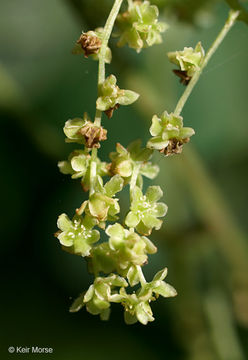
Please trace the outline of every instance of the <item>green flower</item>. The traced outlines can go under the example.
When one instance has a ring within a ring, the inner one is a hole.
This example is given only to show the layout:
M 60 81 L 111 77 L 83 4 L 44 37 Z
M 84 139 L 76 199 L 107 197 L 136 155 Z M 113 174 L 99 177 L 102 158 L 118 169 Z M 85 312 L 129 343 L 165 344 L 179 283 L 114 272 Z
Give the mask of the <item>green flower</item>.
M 158 200 L 163 196 L 163 192 L 159 186 L 150 186 L 147 190 L 146 194 L 144 196 L 140 188 L 136 186 L 133 192 L 131 207 L 131 211 L 126 215 L 125 223 L 128 227 L 132 228 L 136 228 L 138 232 L 145 235 L 149 235 L 154 227 L 157 230 L 161 228 L 162 224 L 162 220 L 159 220 L 158 217 L 164 217 L 167 211 L 167 206 L 163 203 L 157 203 Z
M 81 181 L 84 191 L 88 191 L 90 186 L 90 173 L 91 155 L 87 151 L 79 150 L 74 150 L 69 156 L 67 161 L 60 161 L 58 164 L 59 170 L 64 174 L 68 174 L 72 175 L 72 179 L 82 178 Z M 101 162 L 98 157 L 96 160 L 97 167 L 96 165 L 96 172 L 98 176 L 104 176 L 109 175 L 108 164 L 105 162 Z
M 147 238 L 143 236 L 142 237 L 137 234 L 133 231 L 128 230 L 123 228 L 120 224 L 116 223 L 116 224 L 107 226 L 106 233 L 109 237 L 109 256 L 114 259 L 113 263 L 115 266 L 118 272 L 121 271 L 128 270 L 122 274 L 124 275 L 129 270 L 130 266 L 135 265 L 142 265 L 147 262 L 147 254 L 151 254 L 156 253 L 157 249 L 151 241 Z
M 120 207 L 118 203 L 118 199 L 113 198 L 116 193 L 122 190 L 124 181 L 119 175 L 114 175 L 103 187 L 103 183 L 101 177 L 97 177 L 96 191 L 90 197 L 88 202 L 88 206 L 86 210 L 93 217 L 98 219 L 98 221 L 103 222 L 107 220 L 114 221 L 118 219 L 116 215 L 120 212 Z
M 155 44 L 161 43 L 162 41 L 161 33 L 165 31 L 168 27 L 167 23 L 162 22 L 158 22 L 159 12 L 157 6 L 150 5 L 149 1 L 139 2 L 141 1 L 135 1 L 128 6 L 128 11 L 123 13 L 118 16 L 118 20 L 117 24 L 120 30 L 120 37 L 119 41 L 117 45 L 121 47 L 127 43 L 130 47 L 136 49 L 137 52 L 140 52 L 142 48 L 146 48 Z
M 177 293 L 175 289 L 170 285 L 163 281 L 167 275 L 168 272 L 166 267 L 164 269 L 160 271 L 154 276 L 152 281 L 148 283 L 146 283 L 143 287 L 142 286 L 138 292 L 139 297 L 144 299 L 151 298 L 153 294 L 157 297 L 156 298 L 160 295 L 166 298 L 169 297 L 173 297 L 177 295 Z
M 94 60 L 99 60 L 99 53 L 101 48 L 102 42 L 103 33 L 104 29 L 102 28 L 98 28 L 94 31 L 82 32 L 81 36 L 80 37 L 77 41 L 72 51 L 74 55 L 75 54 L 83 54 L 84 52 L 85 57 L 91 56 Z M 111 64 L 112 56 L 111 49 L 107 46 L 106 53 L 105 62 L 109 64 L 110 62 Z
M 110 302 L 120 302 L 122 297 L 118 293 L 115 289 L 116 287 L 120 287 L 124 288 L 128 285 L 125 279 L 119 276 L 113 274 L 105 278 L 101 277 L 97 277 L 94 282 L 89 288 L 85 294 L 81 294 L 73 303 L 70 309 L 70 312 L 77 312 L 85 305 L 88 312 L 94 315 L 98 315 L 99 314 L 102 320 L 108 320 L 110 312 Z
M 204 49 L 203 48 L 200 41 L 199 41 L 194 50 L 192 47 L 185 47 L 183 51 L 181 51 L 169 52 L 168 55 L 169 61 L 179 66 L 181 71 L 184 72 L 190 79 L 194 74 L 195 72 L 199 70 L 203 62 L 205 55 Z
M 144 299 L 140 298 L 139 297 L 136 293 L 131 294 L 127 294 L 124 288 L 123 287 L 120 291 L 120 295 L 122 296 L 122 306 L 123 304 L 125 310 L 124 315 L 124 319 L 126 323 L 126 324 L 130 325 L 136 323 L 138 320 L 141 324 L 145 325 L 149 322 L 151 322 L 155 320 L 153 316 L 152 310 L 149 304 L 151 300 L 151 298 Z
M 97 100 L 96 105 L 98 110 L 105 112 L 108 117 L 111 118 L 115 109 L 117 109 L 121 105 L 127 105 L 131 104 L 137 100 L 140 95 L 130 90 L 122 90 L 116 85 L 117 81 L 116 77 L 114 75 L 110 75 L 103 83 L 99 85 L 99 93 L 100 95 Z
M 139 165 L 139 180 L 138 178 L 139 183 L 142 183 L 142 175 L 150 179 L 154 179 L 157 175 L 159 171 L 159 167 L 147 161 L 151 158 L 153 151 L 147 148 L 143 149 L 141 147 L 141 142 L 142 141 L 138 140 L 133 142 L 125 149 L 121 144 L 117 143 L 116 148 L 116 152 L 110 153 L 110 158 L 112 161 L 111 165 L 110 170 L 113 174 L 118 174 L 124 178 L 129 181 L 132 174 L 135 166 Z
M 79 216 L 75 215 L 72 221 L 71 221 L 66 214 L 61 214 L 58 219 L 57 225 L 60 230 L 56 235 L 64 249 L 71 253 L 83 256 L 89 256 L 91 248 L 93 243 L 97 242 L 100 238 L 100 233 L 96 230 L 92 230 L 96 223 L 96 221 L 88 216 L 87 215 L 83 218 Z
M 152 125 L 150 128 L 150 132 L 153 137 L 148 141 L 147 146 L 149 148 L 158 150 L 166 155 L 170 155 L 175 154 L 183 152 L 182 151 L 183 144 L 189 142 L 189 138 L 196 132 L 191 128 L 183 127 L 183 118 L 180 116 L 175 116 L 173 113 L 169 114 L 165 111 L 160 118 L 156 115 L 154 115 L 152 121 Z
M 164 297 L 173 297 L 177 295 L 176 290 L 172 286 L 168 284 L 163 281 L 167 274 L 167 269 L 164 269 L 156 274 L 151 282 L 147 283 L 143 286 L 135 293 L 131 294 L 127 294 L 125 289 L 123 287 L 120 291 L 120 295 L 122 296 L 122 303 L 125 309 L 124 317 L 126 324 L 132 324 L 138 321 L 145 325 L 149 322 L 154 320 L 153 314 L 149 303 L 155 300 L 160 295 Z

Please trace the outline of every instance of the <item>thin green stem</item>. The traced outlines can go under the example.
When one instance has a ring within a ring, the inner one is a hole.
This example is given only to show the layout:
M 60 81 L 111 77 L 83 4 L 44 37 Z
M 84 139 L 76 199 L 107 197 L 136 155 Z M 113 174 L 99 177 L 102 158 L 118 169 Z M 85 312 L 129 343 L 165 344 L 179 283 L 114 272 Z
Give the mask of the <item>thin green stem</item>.
M 230 10 L 228 18 L 223 28 L 212 45 L 208 51 L 200 68 L 194 75 L 188 85 L 183 94 L 179 100 L 175 109 L 174 113 L 177 117 L 178 116 L 180 115 L 186 102 L 199 79 L 204 69 L 213 55 L 235 23 L 236 20 L 239 15 L 239 11 Z
M 130 200 L 132 200 L 132 195 L 136 185 L 138 176 L 139 175 L 140 165 L 134 165 L 134 166 L 130 182 Z
M 91 159 L 90 176 L 90 195 L 92 195 L 94 193 L 96 177 L 97 175 L 97 164 L 96 160 L 97 158 L 97 148 L 93 148 L 92 150 Z
M 115 0 L 112 8 L 104 28 L 101 47 L 99 54 L 98 80 L 98 86 L 104 82 L 105 78 L 105 61 L 109 38 L 110 38 L 114 23 L 119 12 L 123 0 Z M 97 154 L 97 150 L 95 147 L 92 151 L 91 163 L 90 176 L 90 195 L 94 193 L 94 190 L 97 172 L 96 170 L 97 164 L 96 165 Z M 95 119 L 94 124 L 97 126 L 101 126 L 101 121 L 102 113 L 100 110 L 96 109 Z
M 115 0 L 114 4 L 105 25 L 102 39 L 102 43 L 101 48 L 99 54 L 99 67 L 98 80 L 98 84 L 101 84 L 105 79 L 105 64 L 106 52 L 108 44 L 109 39 L 117 16 L 119 12 L 123 0 Z

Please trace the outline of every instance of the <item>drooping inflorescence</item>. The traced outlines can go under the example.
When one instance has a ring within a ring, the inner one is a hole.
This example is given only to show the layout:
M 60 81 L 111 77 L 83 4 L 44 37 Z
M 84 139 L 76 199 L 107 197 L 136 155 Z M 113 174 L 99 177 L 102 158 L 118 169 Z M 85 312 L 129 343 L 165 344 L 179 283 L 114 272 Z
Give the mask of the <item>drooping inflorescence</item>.
M 124 319 L 128 325 L 139 321 L 142 325 L 154 320 L 150 304 L 160 296 L 173 298 L 177 294 L 175 289 L 164 281 L 167 274 L 166 268 L 158 272 L 151 282 L 147 282 L 141 269 L 148 261 L 148 255 L 156 253 L 157 248 L 148 237 L 155 230 L 159 230 L 162 225 L 162 218 L 167 214 L 167 205 L 160 201 L 164 193 L 159 186 L 149 186 L 144 192 L 143 187 L 143 176 L 153 180 L 159 172 L 159 166 L 150 162 L 153 152 L 157 150 L 165 156 L 182 153 L 183 144 L 188 142 L 194 133 L 193 129 L 183 126 L 183 118 L 179 115 L 190 91 L 180 99 L 174 113 L 165 112 L 159 117 L 154 114 L 150 131 L 152 137 L 143 149 L 140 140 L 133 142 L 126 148 L 117 142 L 116 150 L 110 153 L 109 163 L 101 161 L 97 153 L 102 141 L 107 140 L 107 130 L 100 124 L 103 112 L 109 119 L 120 106 L 133 104 L 140 95 L 130 90 L 123 90 L 118 87 L 116 78 L 113 74 L 105 78 L 105 63 L 111 62 L 111 51 L 107 44 L 116 18 L 119 31 L 118 47 L 127 44 L 138 52 L 142 49 L 162 42 L 161 34 L 168 28 L 167 24 L 158 21 L 158 8 L 147 1 L 128 1 L 127 10 L 119 14 L 123 0 L 115 0 L 105 27 L 82 33 L 75 46 L 74 53 L 80 53 L 99 61 L 98 94 L 96 101 L 96 114 L 94 123 L 86 112 L 82 118 L 74 118 L 66 121 L 64 128 L 67 142 L 84 146 L 73 151 L 66 160 L 58 163 L 61 173 L 71 175 L 72 179 L 80 179 L 83 191 L 89 192 L 88 199 L 78 206 L 71 220 L 65 213 L 59 216 L 57 224 L 59 229 L 55 235 L 65 251 L 85 258 L 88 264 L 88 269 L 95 277 L 94 282 L 72 304 L 70 311 L 75 313 L 85 306 L 87 311 L 94 315 L 99 315 L 103 321 L 109 318 L 111 303 L 120 303 L 124 309 Z M 190 85 L 194 77 L 199 75 L 205 60 L 205 53 L 199 41 L 195 49 L 189 48 L 169 54 L 169 60 L 179 66 L 182 83 Z M 130 209 L 125 215 L 123 223 L 118 222 L 121 208 L 117 194 L 122 191 L 125 186 L 129 186 L 130 194 Z M 100 237 L 104 231 L 108 240 L 104 242 Z

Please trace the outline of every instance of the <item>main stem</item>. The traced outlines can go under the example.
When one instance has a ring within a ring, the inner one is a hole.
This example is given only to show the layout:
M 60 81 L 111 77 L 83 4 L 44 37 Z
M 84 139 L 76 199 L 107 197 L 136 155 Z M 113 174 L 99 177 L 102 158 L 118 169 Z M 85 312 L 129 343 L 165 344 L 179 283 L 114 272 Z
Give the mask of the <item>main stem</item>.
M 102 40 L 101 48 L 99 54 L 98 80 L 98 86 L 104 82 L 105 78 L 105 64 L 106 52 L 108 44 L 109 38 L 110 38 L 115 21 L 120 9 L 123 0 L 115 0 L 115 1 L 108 18 L 105 25 L 103 33 Z M 94 193 L 94 187 L 96 179 L 97 171 L 97 165 L 96 161 L 97 157 L 97 148 L 93 148 L 92 151 L 91 161 L 90 178 L 90 195 Z M 97 109 L 96 111 L 94 124 L 97 126 L 101 126 L 101 122 L 102 112 Z
M 212 45 L 208 51 L 200 68 L 194 75 L 188 85 L 186 89 L 181 97 L 178 102 L 174 112 L 175 115 L 178 116 L 181 114 L 183 108 L 191 93 L 199 79 L 204 69 L 213 55 L 228 33 L 235 23 L 236 20 L 239 15 L 239 11 L 230 10 L 228 18 L 223 28 Z
M 108 44 L 116 18 L 119 12 L 123 0 L 115 0 L 114 4 L 108 18 L 104 28 L 101 47 L 99 54 L 98 82 L 98 86 L 104 82 L 105 78 L 105 61 L 107 48 Z M 101 118 L 102 112 L 98 110 L 96 110 L 95 121 L 95 125 L 100 126 L 101 124 Z

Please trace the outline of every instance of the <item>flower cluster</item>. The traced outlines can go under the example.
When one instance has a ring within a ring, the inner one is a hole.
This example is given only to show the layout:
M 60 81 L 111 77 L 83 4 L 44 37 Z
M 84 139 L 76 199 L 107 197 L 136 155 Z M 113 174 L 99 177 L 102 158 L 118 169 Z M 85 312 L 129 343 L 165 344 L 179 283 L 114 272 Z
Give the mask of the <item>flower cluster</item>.
M 178 154 L 182 152 L 182 148 L 185 143 L 189 142 L 191 136 L 196 132 L 191 128 L 183 127 L 183 117 L 174 115 L 173 113 L 169 114 L 165 111 L 160 118 L 156 115 L 154 115 L 152 120 L 152 124 L 150 128 L 150 132 L 153 137 L 148 141 L 147 146 L 149 148 L 158 150 L 166 156 L 174 154 Z
M 94 282 L 89 288 L 85 294 L 82 294 L 75 300 L 70 309 L 71 312 L 75 312 L 80 310 L 86 304 L 87 311 L 94 315 L 100 315 L 102 320 L 106 320 L 109 318 L 110 310 L 110 302 L 118 302 L 122 299 L 115 289 L 117 287 L 123 288 L 129 286 L 125 279 L 119 276 L 113 274 L 105 278 L 97 277 Z
M 175 74 L 181 78 L 181 82 L 186 85 L 188 84 L 195 72 L 199 70 L 203 62 L 205 56 L 205 52 L 201 44 L 201 42 L 198 42 L 194 50 L 192 47 L 185 47 L 183 51 L 179 51 L 171 52 L 168 53 L 168 57 L 170 61 L 178 66 L 179 66 L 180 70 L 173 70 Z
M 137 52 L 140 52 L 142 48 L 146 48 L 155 44 L 159 44 L 162 42 L 161 33 L 165 31 L 168 27 L 167 23 L 162 22 L 158 22 L 158 18 L 159 14 L 158 8 L 154 5 L 150 5 L 150 1 L 135 1 L 130 3 L 127 11 L 123 13 L 118 16 L 118 26 L 120 30 L 120 38 L 117 45 L 121 47 L 127 43 L 130 47 L 136 49 Z
M 66 121 L 64 128 L 67 143 L 74 143 L 84 146 L 71 152 L 67 160 L 58 162 L 58 167 L 63 174 L 71 175 L 71 179 L 80 179 L 84 192 L 90 191 L 87 197 L 75 211 L 72 221 L 66 214 L 60 215 L 57 222 L 58 230 L 55 234 L 65 251 L 86 258 L 88 270 L 95 278 L 93 284 L 73 302 L 70 311 L 75 313 L 85 306 L 88 312 L 94 315 L 99 315 L 103 321 L 109 319 L 111 303 L 120 303 L 124 309 L 124 317 L 127 324 L 138 322 L 146 324 L 154 319 L 150 305 L 160 295 L 164 297 L 172 297 L 176 295 L 175 289 L 163 281 L 167 273 L 166 269 L 156 274 L 151 282 L 146 281 L 141 268 L 147 263 L 149 255 L 157 253 L 157 246 L 147 237 L 155 230 L 159 230 L 162 225 L 162 217 L 166 215 L 167 206 L 159 201 L 164 194 L 159 186 L 149 186 L 143 194 L 143 177 L 154 179 L 159 171 L 159 167 L 150 161 L 155 148 L 167 154 L 176 150 L 170 150 L 176 141 L 178 146 L 192 135 L 188 129 L 182 127 L 182 118 L 164 113 L 160 120 L 154 116 L 151 131 L 153 137 L 143 148 L 140 140 L 134 141 L 126 148 L 117 142 L 116 150 L 110 153 L 110 162 L 106 163 L 97 156 L 102 141 L 107 140 L 107 130 L 101 126 L 101 116 L 103 112 L 111 119 L 115 109 L 122 105 L 129 105 L 135 102 L 139 96 L 135 91 L 119 89 L 115 75 L 111 75 L 104 79 L 102 66 L 111 61 L 111 51 L 107 46 L 106 59 L 102 55 L 106 49 L 106 40 L 110 35 L 109 28 L 113 13 L 107 26 L 103 29 L 99 28 L 94 31 L 83 32 L 77 42 L 74 52 L 99 60 L 99 66 L 102 70 L 99 76 L 95 121 L 93 123 L 88 114 Z M 158 22 L 158 9 L 147 1 L 128 1 L 128 11 L 118 16 L 118 24 L 121 31 L 119 46 L 126 44 L 139 51 L 143 48 L 162 42 L 161 33 L 168 27 L 163 23 Z M 130 195 L 130 207 L 119 223 L 121 209 L 117 195 L 128 184 Z M 122 3 L 119 1 L 114 1 L 114 9 Z M 135 286 L 135 291 L 129 289 Z
M 166 298 L 169 297 L 173 297 L 177 295 L 176 290 L 170 285 L 163 281 L 167 274 L 167 269 L 165 268 L 156 274 L 153 279 L 150 283 L 145 283 L 143 287 L 142 287 L 132 294 L 127 294 L 125 288 L 121 288 L 120 293 L 125 310 L 124 317 L 126 324 L 133 324 L 138 321 L 144 325 L 145 325 L 149 322 L 154 321 L 152 310 L 150 306 L 150 302 L 156 300 L 160 295 Z
M 124 319 L 127 324 L 133 324 L 139 321 L 140 323 L 145 325 L 149 322 L 154 321 L 152 310 L 150 306 L 150 302 L 156 300 L 160 295 L 166 298 L 169 297 L 173 297 L 177 295 L 176 290 L 170 285 L 163 281 L 167 274 L 167 269 L 165 268 L 156 274 L 150 283 L 146 283 L 139 289 L 131 294 L 126 293 L 126 288 L 128 284 L 124 278 L 113 274 L 107 277 L 96 277 L 95 281 L 89 288 L 86 293 L 81 294 L 73 303 L 70 309 L 71 312 L 77 312 L 86 304 L 87 311 L 94 315 L 100 315 L 102 320 L 108 320 L 110 313 L 110 308 L 111 302 L 123 304 L 124 310 Z M 137 267 L 135 272 L 138 272 Z
M 98 110 L 105 112 L 108 117 L 111 118 L 115 109 L 117 109 L 121 105 L 130 105 L 138 99 L 139 95 L 133 91 L 129 90 L 122 90 L 116 85 L 117 81 L 116 77 L 114 75 L 110 75 L 103 83 L 99 85 L 99 96 L 96 103 L 96 106 Z

